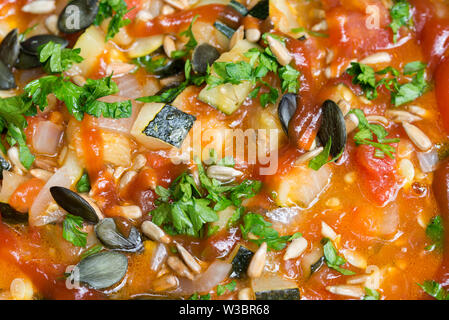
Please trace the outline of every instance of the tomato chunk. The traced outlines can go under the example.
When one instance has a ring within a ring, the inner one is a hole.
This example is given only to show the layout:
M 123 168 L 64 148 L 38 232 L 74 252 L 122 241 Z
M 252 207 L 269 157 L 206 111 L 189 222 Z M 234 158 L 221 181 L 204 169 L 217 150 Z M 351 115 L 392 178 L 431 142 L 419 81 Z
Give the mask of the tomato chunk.
M 363 145 L 356 148 L 356 160 L 359 165 L 358 168 L 361 179 L 360 184 L 362 188 L 362 191 L 368 199 L 379 205 L 383 205 L 394 198 L 398 189 L 399 185 L 396 178 L 396 160 L 392 159 L 387 156 L 383 158 L 377 158 L 374 156 L 375 150 L 374 146 Z
M 9 201 L 10 206 L 19 212 L 27 213 L 34 201 L 37 196 L 45 184 L 45 182 L 37 178 L 33 178 L 21 184 L 15 191 L 10 198 Z

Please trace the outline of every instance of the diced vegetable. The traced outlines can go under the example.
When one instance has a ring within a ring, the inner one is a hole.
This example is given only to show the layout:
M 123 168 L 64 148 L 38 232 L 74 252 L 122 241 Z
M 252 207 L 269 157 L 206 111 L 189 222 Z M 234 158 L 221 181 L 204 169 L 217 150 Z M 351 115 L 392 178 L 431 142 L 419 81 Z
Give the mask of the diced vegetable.
M 200 92 L 198 99 L 218 109 L 224 113 L 229 115 L 236 111 L 247 97 L 252 89 L 253 85 L 248 81 L 242 81 L 242 83 L 235 85 L 228 83 L 217 86 L 211 89 L 209 84 Z M 250 60 L 243 55 L 249 50 L 253 48 L 257 48 L 257 46 L 245 40 L 241 40 L 234 46 L 232 50 L 221 55 L 221 57 L 215 62 L 233 62 L 244 61 L 248 62 Z
M 227 225 L 229 220 L 230 220 L 236 209 L 236 208 L 232 205 L 221 211 L 217 212 L 217 214 L 219 218 L 217 221 L 211 223 L 210 228 L 215 229 L 219 231 L 224 229 Z
M 2 185 L 0 193 L 0 202 L 7 203 L 8 203 L 9 199 L 14 192 L 18 187 L 20 185 L 23 183 L 28 179 L 23 176 L 15 173 L 7 171 L 3 171 L 3 178 Z
M 132 128 L 131 133 L 137 141 L 152 150 L 163 149 L 168 149 L 174 147 L 179 148 L 190 130 L 191 129 L 196 118 L 189 114 L 185 113 L 178 109 L 170 105 L 166 105 L 162 103 L 147 103 L 142 108 Z
M 232 260 L 232 271 L 230 277 L 233 278 L 244 278 L 246 275 L 248 267 L 254 254 L 252 251 L 242 245 L 238 245 L 233 251 L 230 256 Z
M 256 297 L 256 300 L 300 300 L 300 292 L 298 287 L 294 281 L 287 280 L 275 275 L 268 276 L 252 279 L 251 285 Z
M 280 206 L 287 206 L 298 205 L 305 208 L 310 207 L 327 186 L 330 182 L 332 172 L 329 166 L 325 165 L 317 171 L 304 166 L 299 166 L 295 167 L 286 174 L 275 179 L 273 190 L 276 194 L 275 199 L 276 203 Z
M 136 58 L 144 56 L 152 53 L 163 45 L 163 35 L 157 35 L 155 36 L 149 36 L 151 37 L 137 39 L 128 50 L 128 56 L 131 58 Z
M 106 131 L 102 131 L 101 135 L 103 142 L 103 157 L 105 162 L 110 163 L 117 166 L 129 167 L 131 164 L 131 141 L 125 136 L 118 133 L 110 132 Z
M 104 40 L 104 33 L 97 27 L 91 26 L 79 37 L 74 47 L 75 48 L 80 48 L 81 50 L 80 55 L 85 59 L 80 63 L 75 66 L 81 70 L 82 74 L 87 75 L 91 73 L 97 65 L 98 59 L 103 53 L 106 48 L 106 44 Z
M 223 34 L 228 38 L 230 39 L 233 35 L 235 31 L 236 30 L 228 26 L 220 21 L 217 20 L 214 24 L 215 28 Z
M 264 20 L 268 18 L 269 14 L 269 1 L 267 0 L 260 0 L 249 12 L 250 15 L 259 19 Z

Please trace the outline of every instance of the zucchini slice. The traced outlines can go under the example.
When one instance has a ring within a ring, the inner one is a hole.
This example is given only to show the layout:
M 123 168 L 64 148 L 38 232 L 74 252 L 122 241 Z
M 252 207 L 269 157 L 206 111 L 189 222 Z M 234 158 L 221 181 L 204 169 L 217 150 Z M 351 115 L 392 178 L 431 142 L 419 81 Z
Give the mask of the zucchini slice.
M 235 0 L 232 0 L 229 4 L 230 8 L 231 7 L 243 16 L 246 16 L 248 14 L 248 10 L 244 5 L 239 2 Z
M 257 300 L 300 300 L 300 292 L 298 287 L 296 283 L 292 281 L 284 279 L 278 276 L 274 275 L 264 276 L 256 279 L 252 279 L 251 284 L 252 288 Z
M 247 97 L 253 88 L 253 84 L 249 81 L 243 81 L 239 84 L 235 85 L 228 83 L 217 86 L 212 88 L 208 85 L 201 91 L 198 97 L 199 100 L 208 104 L 216 108 L 226 114 L 229 115 L 238 109 Z M 258 46 L 245 40 L 240 40 L 230 51 L 222 54 L 216 62 L 227 62 L 250 61 L 244 55 L 247 51 L 253 48 L 257 48 Z M 215 74 L 215 73 L 212 67 L 212 73 Z
M 231 254 L 232 264 L 232 270 L 230 276 L 232 278 L 237 278 L 241 279 L 246 277 L 247 270 L 252 258 L 254 254 L 252 251 L 242 245 L 238 245 Z
M 269 0 L 262 0 L 258 2 L 249 12 L 250 15 L 257 18 L 261 20 L 264 20 L 268 18 L 269 14 Z
M 142 108 L 132 128 L 131 133 L 137 141 L 149 149 L 154 150 L 161 149 L 180 148 L 183 142 L 193 125 L 196 118 L 170 105 L 161 103 L 147 103 Z
M 214 24 L 214 27 L 219 31 L 224 34 L 227 38 L 231 39 L 236 30 L 217 20 Z

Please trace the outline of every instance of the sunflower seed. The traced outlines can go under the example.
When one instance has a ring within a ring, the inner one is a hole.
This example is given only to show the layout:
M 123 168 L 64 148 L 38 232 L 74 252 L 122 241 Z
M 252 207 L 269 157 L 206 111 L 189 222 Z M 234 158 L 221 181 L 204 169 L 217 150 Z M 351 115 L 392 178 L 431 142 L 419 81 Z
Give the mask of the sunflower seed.
M 285 66 L 289 64 L 292 60 L 293 59 L 290 53 L 286 47 L 278 40 L 272 37 L 273 36 L 268 36 L 267 38 L 269 46 L 271 50 L 276 57 L 279 63 L 283 66 Z
M 147 220 L 142 223 L 141 228 L 143 233 L 149 238 L 155 241 L 158 241 L 167 244 L 171 242 L 171 240 L 159 226 L 148 220 Z
M 197 262 L 195 259 L 184 247 L 177 243 L 176 246 L 179 253 L 183 259 L 185 263 L 193 272 L 197 273 L 197 274 L 201 272 L 201 267 Z
M 302 237 L 300 238 L 294 239 L 289 245 L 287 248 L 283 258 L 285 260 L 293 259 L 298 257 L 304 252 L 307 247 L 308 243 L 306 239 Z
M 322 220 L 321 227 L 321 233 L 324 237 L 328 238 L 333 241 L 337 238 L 338 235 L 337 234 L 330 226 L 323 221 Z
M 256 28 L 250 28 L 245 31 L 246 37 L 247 40 L 254 43 L 258 42 L 260 40 L 261 34 L 260 30 Z
M 359 286 L 351 285 L 337 285 L 335 286 L 328 286 L 327 285 L 326 290 L 334 294 L 343 296 L 347 296 L 356 298 L 360 298 L 364 296 L 365 294 L 364 290 Z
M 185 277 L 191 280 L 195 279 L 194 278 L 193 274 L 191 273 L 187 267 L 181 260 L 181 259 L 175 256 L 170 256 L 167 260 L 167 265 L 181 277 Z
M 396 123 L 406 122 L 410 123 L 422 120 L 422 118 L 411 113 L 406 111 L 398 110 L 389 110 L 386 112 L 386 116 L 390 118 Z
M 35 14 L 46 14 L 51 12 L 55 10 L 56 6 L 55 5 L 55 1 L 53 0 L 36 0 L 32 2 L 31 2 L 24 6 L 20 9 L 24 12 Z
M 385 52 L 379 52 L 364 58 L 360 62 L 360 63 L 365 64 L 372 64 L 387 63 L 391 62 L 391 55 Z
M 245 34 L 244 30 L 244 26 L 242 24 L 234 33 L 231 38 L 230 41 L 229 46 L 231 50 L 239 41 L 244 39 L 244 34 Z
M 211 165 L 207 170 L 207 174 L 209 178 L 211 178 L 224 182 L 228 181 L 236 177 L 243 175 L 244 174 L 240 171 L 233 168 L 224 166 L 216 165 Z
M 425 151 L 431 148 L 432 144 L 432 143 L 428 137 L 417 127 L 409 123 L 405 122 L 402 123 L 402 124 L 405 130 L 405 131 L 410 139 L 417 147 L 423 151 Z
M 179 285 L 179 281 L 177 277 L 173 275 L 167 275 L 153 281 L 153 290 L 156 292 L 160 292 L 170 290 L 178 287 Z
M 265 266 L 267 250 L 267 246 L 266 242 L 263 242 L 260 246 L 259 248 L 253 256 L 250 263 L 248 267 L 247 273 L 250 278 L 256 278 L 260 277 L 263 271 Z
M 315 157 L 321 153 L 324 149 L 323 147 L 319 147 L 304 154 L 297 158 L 296 162 L 295 160 L 295 165 L 300 165 Z

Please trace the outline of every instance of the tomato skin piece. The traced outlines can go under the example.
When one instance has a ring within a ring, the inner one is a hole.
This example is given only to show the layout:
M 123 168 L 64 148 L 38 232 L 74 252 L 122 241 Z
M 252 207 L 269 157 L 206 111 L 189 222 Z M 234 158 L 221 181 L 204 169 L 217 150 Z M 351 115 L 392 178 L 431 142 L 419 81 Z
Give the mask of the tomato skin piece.
M 370 200 L 377 204 L 382 206 L 393 199 L 398 189 L 399 185 L 396 179 L 396 160 L 392 159 L 387 156 L 383 158 L 377 158 L 374 156 L 375 148 L 372 146 L 366 145 L 362 145 L 356 148 L 356 159 L 358 166 L 359 175 L 361 179 L 360 184 L 363 192 L 367 197 Z
M 440 112 L 443 125 L 445 129 L 446 133 L 449 133 L 449 58 L 446 58 L 443 62 L 439 64 L 435 74 L 435 89 L 437 104 Z
M 45 184 L 45 182 L 37 178 L 33 178 L 21 184 L 14 192 L 11 196 L 9 200 L 10 206 L 19 212 L 23 213 L 27 213 L 34 201 L 37 196 Z

